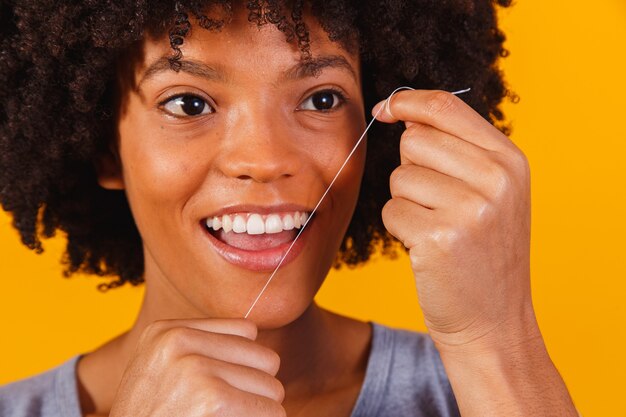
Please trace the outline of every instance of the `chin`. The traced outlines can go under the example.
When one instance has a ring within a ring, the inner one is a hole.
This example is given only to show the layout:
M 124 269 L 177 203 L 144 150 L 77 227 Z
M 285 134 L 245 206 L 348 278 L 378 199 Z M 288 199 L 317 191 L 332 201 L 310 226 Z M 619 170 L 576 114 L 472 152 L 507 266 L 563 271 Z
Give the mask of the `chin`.
M 273 330 L 285 327 L 298 320 L 307 310 L 312 305 L 313 299 L 308 299 L 296 304 L 293 300 L 282 300 L 278 302 L 266 303 L 264 305 L 255 307 L 249 317 L 254 323 L 258 326 L 259 330 Z

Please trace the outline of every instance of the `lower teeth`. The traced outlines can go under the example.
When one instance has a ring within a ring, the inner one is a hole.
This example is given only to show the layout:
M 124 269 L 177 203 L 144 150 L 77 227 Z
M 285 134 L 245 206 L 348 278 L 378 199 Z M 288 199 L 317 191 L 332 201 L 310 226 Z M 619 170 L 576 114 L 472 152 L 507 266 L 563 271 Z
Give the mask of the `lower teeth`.
M 270 234 L 250 235 L 246 233 L 240 233 L 224 232 L 223 230 L 215 231 L 209 229 L 209 232 L 217 239 L 230 246 L 245 250 L 256 250 L 270 249 L 293 241 L 298 233 L 298 230 L 284 231 L 280 233 Z

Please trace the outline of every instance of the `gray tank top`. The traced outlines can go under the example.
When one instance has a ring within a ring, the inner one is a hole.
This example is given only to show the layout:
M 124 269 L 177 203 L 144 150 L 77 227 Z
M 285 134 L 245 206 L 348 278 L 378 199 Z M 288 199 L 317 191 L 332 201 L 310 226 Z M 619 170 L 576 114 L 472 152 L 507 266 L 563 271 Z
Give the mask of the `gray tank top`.
M 363 386 L 350 417 L 461 417 L 457 405 L 438 352 L 427 334 L 390 328 L 373 322 L 372 345 Z M 59 366 L 39 375 L 0 387 L 0 417 L 81 417 L 76 378 L 76 365 L 80 356 L 78 354 Z

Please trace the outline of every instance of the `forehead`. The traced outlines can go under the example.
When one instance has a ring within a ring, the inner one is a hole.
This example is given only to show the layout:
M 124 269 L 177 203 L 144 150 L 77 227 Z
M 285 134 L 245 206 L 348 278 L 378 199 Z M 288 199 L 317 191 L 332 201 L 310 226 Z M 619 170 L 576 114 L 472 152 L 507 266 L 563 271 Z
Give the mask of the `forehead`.
M 347 51 L 340 43 L 331 41 L 317 20 L 308 14 L 303 17 L 308 29 L 311 59 L 304 60 L 301 49 L 295 41 L 288 42 L 285 34 L 273 24 L 258 25 L 248 19 L 249 11 L 242 7 L 234 12 L 231 21 L 218 31 L 211 31 L 202 28 L 191 18 L 192 27 L 180 48 L 183 56 L 183 69 L 199 69 L 194 63 L 210 62 L 211 69 L 216 69 L 220 76 L 251 75 L 265 79 L 278 81 L 284 79 L 315 75 L 316 70 L 330 67 L 342 70 L 359 82 L 359 57 L 357 53 Z M 163 71 L 169 69 L 167 59 L 174 55 L 167 36 L 145 38 L 143 46 L 143 58 L 136 67 L 138 75 Z

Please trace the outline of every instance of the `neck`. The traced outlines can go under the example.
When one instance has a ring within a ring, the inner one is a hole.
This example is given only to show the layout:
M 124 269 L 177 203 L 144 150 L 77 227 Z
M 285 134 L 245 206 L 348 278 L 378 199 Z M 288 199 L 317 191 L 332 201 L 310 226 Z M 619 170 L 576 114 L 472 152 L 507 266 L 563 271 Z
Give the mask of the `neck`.
M 370 333 L 366 324 L 350 320 L 325 311 L 312 302 L 302 315 L 292 322 L 280 328 L 260 331 L 256 341 L 278 353 L 281 358 L 281 366 L 277 377 L 291 396 L 311 396 L 328 388 L 328 381 L 335 381 L 342 383 L 336 376 L 351 376 L 355 369 L 362 369 L 365 363 Z M 159 294 L 177 294 L 171 291 L 154 291 L 147 286 L 142 306 L 136 321 L 131 329 L 83 358 L 79 364 L 79 380 L 81 392 L 81 403 L 88 411 L 105 414 L 111 408 L 116 390 L 110 388 L 118 386 L 127 365 L 145 328 L 154 321 L 163 319 L 202 318 L 201 312 L 195 310 L 178 297 L 168 297 L 165 301 Z
M 328 312 L 312 302 L 302 315 L 292 322 L 280 328 L 259 330 L 256 342 L 275 351 L 281 357 L 281 367 L 277 376 L 284 385 L 295 383 L 304 376 L 311 379 L 317 380 L 315 373 L 322 371 L 323 367 L 317 366 L 323 357 L 325 362 L 333 360 L 332 341 L 338 336 L 335 321 L 338 316 Z M 190 308 L 171 308 L 176 306 L 176 300 L 155 300 L 150 297 L 147 290 L 145 299 L 137 319 L 131 330 L 120 337 L 119 343 L 122 357 L 130 359 L 141 334 L 148 325 L 156 320 L 167 319 L 176 319 L 200 317 L 200 313 Z M 161 307 L 165 305 L 171 306 L 166 311 Z

